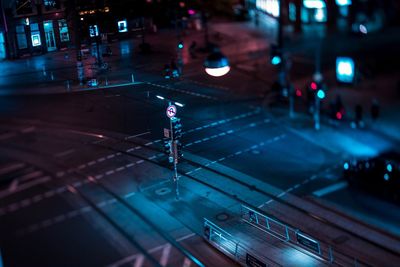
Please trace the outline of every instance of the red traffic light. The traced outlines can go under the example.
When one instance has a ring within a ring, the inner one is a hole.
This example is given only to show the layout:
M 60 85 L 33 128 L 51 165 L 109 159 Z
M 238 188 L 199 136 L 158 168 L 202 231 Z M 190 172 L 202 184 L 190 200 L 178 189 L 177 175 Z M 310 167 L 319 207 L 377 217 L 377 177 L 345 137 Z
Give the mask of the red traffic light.
M 317 83 L 313 82 L 311 82 L 310 87 L 312 90 L 317 90 Z
M 296 89 L 295 93 L 297 97 L 301 97 L 302 95 L 302 91 L 300 89 Z
M 340 112 L 337 112 L 336 114 L 336 118 L 339 120 L 341 120 L 343 116 L 344 115 Z

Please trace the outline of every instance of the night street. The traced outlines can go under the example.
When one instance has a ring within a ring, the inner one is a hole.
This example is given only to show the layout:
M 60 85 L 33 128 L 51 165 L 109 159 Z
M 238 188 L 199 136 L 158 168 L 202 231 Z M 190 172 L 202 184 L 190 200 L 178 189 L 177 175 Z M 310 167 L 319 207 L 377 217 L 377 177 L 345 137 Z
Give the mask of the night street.
M 79 1 L 3 1 L 1 5 L 3 16 L 0 22 L 0 53 L 4 47 L 4 59 L 0 61 L 0 220 L 0 267 L 23 266 L 307 266 L 398 266 L 400 262 L 400 70 L 398 65 L 400 37 L 399 5 L 387 0 L 382 6 L 372 1 L 271 1 L 157 1 Z M 358 24 L 361 14 L 367 14 L 364 24 Z M 279 17 L 279 8 L 284 10 L 284 19 Z M 295 13 L 300 4 L 302 15 Z M 386 18 L 381 26 L 380 16 Z

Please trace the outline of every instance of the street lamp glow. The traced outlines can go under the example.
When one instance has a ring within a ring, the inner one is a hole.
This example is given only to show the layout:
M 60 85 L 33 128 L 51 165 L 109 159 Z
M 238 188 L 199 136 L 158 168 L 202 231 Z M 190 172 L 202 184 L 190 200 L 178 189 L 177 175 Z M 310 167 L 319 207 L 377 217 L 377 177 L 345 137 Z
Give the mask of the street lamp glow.
M 230 67 L 228 66 L 220 68 L 205 68 L 206 73 L 210 75 L 210 76 L 219 77 L 223 76 L 229 72 L 230 71 Z
M 180 107 L 184 107 L 184 104 L 178 102 L 174 102 L 175 104 L 176 105 Z
M 165 98 L 161 96 L 157 95 L 156 96 L 156 97 L 162 100 L 166 99 Z
M 207 74 L 211 76 L 218 77 L 220 77 L 228 73 L 230 70 L 229 62 L 225 55 L 223 55 L 220 51 L 218 47 L 214 47 L 213 51 L 206 59 L 204 63 L 205 70 Z

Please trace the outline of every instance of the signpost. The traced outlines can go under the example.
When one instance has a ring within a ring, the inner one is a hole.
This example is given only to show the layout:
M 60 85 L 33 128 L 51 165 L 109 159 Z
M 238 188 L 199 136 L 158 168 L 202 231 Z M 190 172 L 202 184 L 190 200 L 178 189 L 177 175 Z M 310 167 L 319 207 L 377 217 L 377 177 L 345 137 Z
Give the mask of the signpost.
M 167 108 L 166 113 L 167 117 L 171 119 L 171 118 L 175 117 L 177 110 L 176 106 L 174 105 L 169 105 Z
M 169 104 L 166 110 L 166 114 L 167 116 L 170 120 L 170 131 L 168 134 L 171 139 L 171 153 L 173 158 L 174 174 L 173 179 L 175 187 L 176 197 L 177 201 L 179 198 L 179 192 L 178 181 L 179 179 L 177 171 L 178 155 L 177 146 L 177 142 L 174 137 L 174 132 L 172 122 L 175 118 L 177 111 L 177 110 L 176 106 L 169 103 Z M 164 130 L 164 136 L 165 134 L 165 128 Z

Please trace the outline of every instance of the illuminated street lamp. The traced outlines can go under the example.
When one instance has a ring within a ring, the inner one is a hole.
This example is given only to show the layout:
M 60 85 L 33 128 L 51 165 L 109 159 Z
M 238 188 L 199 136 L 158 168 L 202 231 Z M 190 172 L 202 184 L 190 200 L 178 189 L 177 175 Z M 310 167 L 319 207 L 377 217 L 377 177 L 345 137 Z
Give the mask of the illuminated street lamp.
M 206 73 L 210 75 L 210 76 L 219 77 L 226 75 L 230 70 L 229 62 L 225 55 L 222 54 L 218 48 L 214 48 L 214 50 L 206 59 L 204 63 L 204 65 Z

